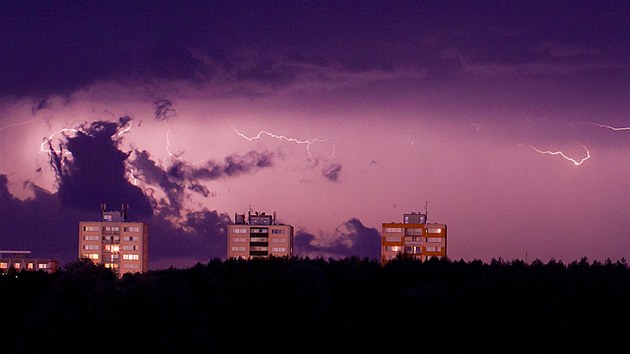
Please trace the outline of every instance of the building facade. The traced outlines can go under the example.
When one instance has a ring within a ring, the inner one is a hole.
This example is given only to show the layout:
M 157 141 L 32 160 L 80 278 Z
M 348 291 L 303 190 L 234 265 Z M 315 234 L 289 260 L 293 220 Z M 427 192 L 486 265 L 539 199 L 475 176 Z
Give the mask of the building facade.
M 147 272 L 148 268 L 148 243 L 149 235 L 148 224 L 141 222 L 131 222 L 127 220 L 127 208 L 123 204 L 123 211 L 108 211 L 102 206 L 102 217 L 100 221 L 83 221 L 79 223 L 79 243 L 78 252 L 79 258 L 88 258 L 107 267 L 113 269 L 120 277 L 125 273 Z
M 52 273 L 56 271 L 58 267 L 58 263 L 55 259 L 41 258 L 31 258 L 31 251 L 25 250 L 0 250 L 0 273 L 5 274 L 11 270 L 18 271 L 26 270 L 27 271 L 43 271 L 48 273 Z
M 403 214 L 403 223 L 382 223 L 381 254 L 381 263 L 385 263 L 399 256 L 425 261 L 433 257 L 443 258 L 447 256 L 447 227 L 445 224 L 431 223 L 427 223 L 427 215 L 413 212 L 409 214 Z
M 273 216 L 257 212 L 253 213 L 250 211 L 247 215 L 243 214 L 236 214 L 234 223 L 228 225 L 227 258 L 239 258 L 243 259 L 264 258 L 271 256 L 281 257 L 286 256 L 291 257 L 293 254 L 293 244 L 294 228 L 290 225 L 280 224 L 276 223 L 275 212 Z

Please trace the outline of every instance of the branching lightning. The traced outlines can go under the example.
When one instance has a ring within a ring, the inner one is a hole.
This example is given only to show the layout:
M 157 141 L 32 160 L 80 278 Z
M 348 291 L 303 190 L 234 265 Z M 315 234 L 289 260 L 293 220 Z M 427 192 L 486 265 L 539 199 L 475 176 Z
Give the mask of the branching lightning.
M 249 137 L 239 131 L 231 124 L 230 125 L 237 134 L 243 138 L 251 142 L 252 140 L 260 139 L 262 135 L 266 135 L 273 138 L 297 144 L 302 144 L 306 145 L 306 150 L 310 160 L 313 158 L 310 149 L 311 144 L 320 141 L 327 141 L 327 139 L 322 139 L 316 138 L 312 139 L 300 140 L 295 138 L 289 137 L 282 135 L 277 135 L 272 133 L 265 130 L 261 130 L 258 134 L 252 137 Z
M 542 154 L 559 155 L 565 159 L 572 162 L 575 166 L 578 166 L 582 164 L 582 163 L 590 158 L 590 152 L 586 146 L 582 145 L 586 151 L 586 157 L 585 157 L 578 161 L 565 155 L 562 151 L 558 151 L 554 152 L 550 151 L 544 151 L 540 150 L 533 146 L 528 144 L 528 146 L 537 152 Z

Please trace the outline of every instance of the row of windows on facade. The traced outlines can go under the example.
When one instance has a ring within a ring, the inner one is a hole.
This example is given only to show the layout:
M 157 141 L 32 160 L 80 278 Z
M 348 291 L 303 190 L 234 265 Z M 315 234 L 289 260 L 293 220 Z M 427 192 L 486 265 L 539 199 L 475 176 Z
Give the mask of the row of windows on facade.
M 250 237 L 250 241 L 253 242 L 267 242 L 269 238 L 263 237 Z M 232 238 L 232 243 L 243 243 L 247 242 L 247 238 L 241 237 L 236 237 Z M 270 243 L 285 243 L 287 242 L 285 238 L 272 238 Z
M 422 246 L 404 246 L 404 251 L 408 253 L 422 253 Z M 424 248 L 425 252 L 440 252 L 442 251 L 442 247 L 436 246 L 425 246 Z M 403 250 L 403 246 L 385 246 L 385 251 L 399 252 Z
M 244 228 L 233 228 L 232 231 L 233 234 L 244 234 L 248 233 L 248 229 Z M 249 233 L 268 233 L 268 229 L 264 228 L 251 228 Z M 284 234 L 286 230 L 280 229 L 272 229 L 272 234 Z
M 107 232 L 120 232 L 120 227 L 116 226 L 102 226 L 102 231 Z M 126 226 L 122 228 L 126 232 L 138 232 L 140 231 L 140 227 L 134 226 Z M 93 231 L 97 232 L 101 230 L 101 227 L 97 226 L 83 226 L 83 231 Z
M 247 247 L 243 246 L 234 246 L 230 249 L 234 252 L 245 252 L 247 251 Z M 259 246 L 252 246 L 251 248 L 250 246 L 250 251 L 268 251 L 269 247 Z M 287 251 L 285 247 L 273 247 L 271 248 L 272 252 L 282 253 Z
M 27 262 L 29 263 L 25 263 L 25 268 L 28 269 L 34 270 L 35 268 L 40 269 L 46 269 L 50 268 L 49 264 L 45 263 L 41 263 Z M 7 262 L 0 262 L 0 269 L 8 269 L 9 267 L 9 263 Z M 22 263 L 18 262 L 12 264 L 13 268 L 17 269 L 21 269 L 22 267 Z
M 109 241 L 120 241 L 120 236 L 102 236 L 102 237 L 98 235 L 84 235 L 82 240 L 89 241 L 98 241 L 102 239 L 102 240 Z M 136 241 L 140 241 L 140 237 L 138 236 L 123 236 L 123 241 L 129 242 Z
M 127 263 L 123 264 L 123 269 L 138 269 L 140 268 L 139 264 L 138 264 Z M 105 268 L 118 269 L 119 267 L 120 266 L 116 263 L 103 263 L 105 267 Z
M 120 250 L 120 246 L 118 245 L 103 245 L 103 251 L 114 252 L 119 252 Z M 84 244 L 83 247 L 84 250 L 98 250 L 100 249 L 100 245 L 96 244 Z M 125 245 L 121 248 L 125 251 L 132 251 L 139 250 L 139 246 L 133 245 Z
M 422 228 L 404 228 L 405 234 L 406 235 L 422 235 Z M 384 228 L 384 233 L 399 233 L 403 231 L 403 228 L 393 227 L 388 227 Z M 442 233 L 442 229 L 440 228 L 427 228 L 425 232 L 427 233 L 434 234 L 438 234 Z
M 421 242 L 423 241 L 429 243 L 441 243 L 446 240 L 445 239 L 441 237 L 410 237 L 412 238 L 408 238 L 404 241 L 411 242 Z M 388 242 L 401 242 L 402 240 L 400 236 L 386 236 L 385 239 Z
M 135 254 L 123 254 L 122 256 L 123 260 L 139 260 L 139 255 Z M 98 253 L 87 253 L 82 255 L 82 257 L 88 258 L 94 260 L 99 260 L 100 256 Z M 108 258 L 108 260 L 113 261 L 119 260 L 119 256 L 116 254 L 112 254 L 110 255 L 104 256 L 104 258 Z

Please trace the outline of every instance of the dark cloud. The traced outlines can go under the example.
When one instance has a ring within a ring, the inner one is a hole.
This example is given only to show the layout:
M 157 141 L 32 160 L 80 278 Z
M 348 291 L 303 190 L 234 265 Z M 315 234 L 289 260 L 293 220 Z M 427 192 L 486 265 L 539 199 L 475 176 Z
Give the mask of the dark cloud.
M 177 116 L 176 110 L 174 109 L 171 101 L 165 98 L 153 98 L 154 119 L 157 121 L 164 121 L 170 118 Z
M 323 176 L 329 180 L 334 182 L 338 181 L 342 168 L 342 165 L 341 165 L 337 163 L 332 163 L 322 170 L 322 172 Z
M 157 216 L 147 221 L 150 229 L 150 263 L 155 264 L 180 263 L 184 260 L 189 260 L 186 266 L 190 266 L 197 261 L 206 261 L 213 258 L 225 258 L 227 253 L 226 249 L 227 245 L 226 232 L 227 226 L 231 221 L 227 214 L 211 211 L 204 209 L 187 213 L 182 223 L 176 224 Z
M 260 169 L 272 167 L 274 154 L 268 151 L 251 151 L 243 155 L 228 155 L 222 163 L 210 160 L 198 167 L 184 160 L 176 160 L 171 165 L 164 167 L 158 166 L 147 150 L 135 151 L 135 158 L 128 161 L 134 172 L 135 177 L 152 186 L 158 186 L 166 195 L 167 201 L 157 201 L 160 205 L 170 208 L 170 213 L 179 215 L 187 196 L 187 190 L 207 197 L 214 194 L 201 182 L 220 178 L 233 177 L 248 173 L 252 173 Z
M 52 258 L 57 260 L 62 264 L 78 257 L 78 243 L 77 239 L 78 221 L 83 220 L 93 220 L 98 219 L 98 206 L 95 207 L 92 213 L 86 212 L 62 205 L 58 197 L 31 183 L 26 183 L 25 188 L 33 193 L 33 197 L 22 201 L 14 197 L 7 188 L 8 180 L 6 175 L 0 175 L 0 244 L 3 249 L 28 250 L 32 251 L 32 257 L 39 258 Z
M 351 256 L 364 257 L 376 259 L 380 256 L 380 240 L 381 234 L 377 229 L 365 227 L 358 218 L 352 218 L 340 225 L 335 231 L 335 239 L 331 244 L 323 245 L 318 245 L 316 241 L 317 237 L 303 230 L 299 230 L 295 236 L 295 254 L 299 256 L 320 257 L 344 257 Z
M 52 105 L 52 102 L 48 99 L 50 98 L 46 97 L 38 102 L 34 105 L 32 106 L 31 111 L 34 114 L 38 111 L 48 108 Z
M 140 188 L 131 184 L 126 177 L 126 161 L 130 155 L 118 149 L 118 141 L 115 137 L 120 128 L 124 127 L 130 121 L 130 117 L 122 117 L 116 122 L 97 121 L 80 127 L 74 136 L 66 136 L 66 142 L 54 147 L 50 142 L 50 162 L 55 172 L 58 185 L 58 195 L 63 205 L 69 206 L 83 210 L 93 210 L 103 203 L 110 205 L 118 205 L 123 201 L 127 201 L 134 210 L 137 215 L 145 217 L 153 214 L 150 202 Z

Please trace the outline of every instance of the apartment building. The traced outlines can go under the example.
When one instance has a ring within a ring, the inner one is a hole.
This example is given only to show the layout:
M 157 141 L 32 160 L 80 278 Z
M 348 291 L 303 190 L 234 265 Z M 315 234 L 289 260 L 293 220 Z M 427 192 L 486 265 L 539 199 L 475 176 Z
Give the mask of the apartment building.
M 23 270 L 30 271 L 43 271 L 49 273 L 57 272 L 58 264 L 57 260 L 48 258 L 31 258 L 31 250 L 0 250 L 0 273 L 4 274 L 12 270 L 19 272 Z
M 147 272 L 148 268 L 148 247 L 149 231 L 147 223 L 129 221 L 127 217 L 128 209 L 125 203 L 119 211 L 105 211 L 105 205 L 101 205 L 101 219 L 97 221 L 80 221 L 79 226 L 79 242 L 78 252 L 79 258 L 88 258 L 107 267 L 113 269 L 120 277 L 125 273 Z
M 399 256 L 407 257 L 424 261 L 434 257 L 446 257 L 447 253 L 447 228 L 446 224 L 428 223 L 426 214 L 412 212 L 408 214 L 403 214 L 403 223 L 382 223 L 381 254 L 381 263 L 385 263 Z
M 270 215 L 258 212 L 253 213 L 250 210 L 247 215 L 243 214 L 235 214 L 235 219 L 233 224 L 228 225 L 227 258 L 239 258 L 243 259 L 262 258 L 267 258 L 271 256 L 281 257 L 286 256 L 291 257 L 293 254 L 293 243 L 294 229 L 292 225 L 278 224 L 276 221 L 276 214 Z

